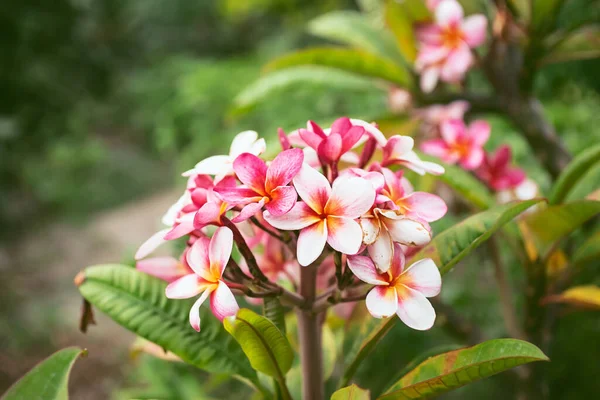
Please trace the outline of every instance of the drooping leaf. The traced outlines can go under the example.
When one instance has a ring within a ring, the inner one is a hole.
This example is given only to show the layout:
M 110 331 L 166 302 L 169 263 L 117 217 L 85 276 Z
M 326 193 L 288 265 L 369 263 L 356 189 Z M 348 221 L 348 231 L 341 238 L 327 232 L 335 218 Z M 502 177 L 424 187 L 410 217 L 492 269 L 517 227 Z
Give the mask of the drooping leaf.
M 69 347 L 55 353 L 41 362 L 8 389 L 8 391 L 2 396 L 2 400 L 18 400 L 33 399 L 56 400 L 68 400 L 68 380 L 70 372 L 77 358 L 86 355 L 86 351 L 76 347 Z
M 600 213 L 600 202 L 589 200 L 579 200 L 573 202 L 557 205 L 550 206 L 541 209 L 526 216 L 523 221 L 527 228 L 530 238 L 536 249 L 539 258 L 544 259 L 549 253 L 558 241 L 562 239 L 580 227 L 586 221 Z
M 566 199 L 569 192 L 585 174 L 588 171 L 596 164 L 600 162 L 600 145 L 596 145 L 586 150 L 581 153 L 562 171 L 553 187 L 548 199 L 550 205 L 561 203 Z M 600 48 L 600 43 L 598 43 L 598 48 Z
M 275 91 L 284 89 L 296 84 L 305 84 L 318 85 L 349 90 L 364 91 L 377 87 L 383 89 L 387 86 L 379 83 L 374 84 L 373 79 L 336 69 L 319 66 L 298 66 L 270 73 L 263 76 L 251 84 L 238 94 L 234 101 L 236 107 L 239 109 L 249 108 L 267 97 Z
M 313 48 L 285 55 L 269 63 L 266 67 L 266 71 L 274 71 L 296 66 L 307 65 L 313 65 L 333 68 L 360 75 L 377 79 L 383 79 L 401 87 L 408 88 L 412 86 L 412 77 L 406 69 L 387 58 L 363 51 L 359 50 L 330 47 L 323 47 L 321 48 Z
M 519 365 L 537 361 L 547 361 L 548 359 L 537 347 L 530 343 L 514 339 L 495 339 L 467 348 L 452 351 L 432 357 L 423 362 L 397 382 L 394 386 L 378 399 L 383 400 L 393 400 L 424 399 L 447 392 L 451 390 L 504 371 Z
M 308 26 L 308 31 L 312 34 L 330 40 L 348 45 L 352 47 L 364 50 L 382 57 L 390 58 L 395 61 L 401 61 L 401 57 L 395 44 L 392 35 L 382 27 L 376 27 L 363 15 L 355 11 L 334 11 L 329 13 L 322 15 L 311 21 Z
M 223 328 L 222 324 L 205 307 L 201 308 L 201 332 L 196 332 L 189 324 L 189 311 L 195 299 L 175 300 L 166 298 L 165 293 L 166 283 L 136 270 L 122 265 L 101 265 L 87 268 L 81 274 L 79 289 L 81 294 L 95 307 L 106 314 L 123 327 L 173 353 L 186 362 L 209 372 L 237 374 L 255 383 L 259 382 L 256 375 L 238 344 Z
M 562 293 L 558 295 L 549 296 L 543 300 L 547 303 L 564 303 L 585 308 L 600 309 L 600 288 L 596 285 L 585 285 L 583 286 L 578 286 L 570 288 Z
M 387 0 L 385 8 L 385 20 L 388 27 L 393 33 L 398 47 L 399 47 L 404 58 L 409 63 L 413 63 L 416 57 L 417 52 L 416 41 L 414 33 L 414 23 L 421 22 L 430 18 L 430 14 L 425 5 L 425 2 L 421 0 L 406 0 L 402 2 Z
M 354 384 L 349 386 L 342 388 L 333 393 L 330 400 L 369 400 L 370 396 L 369 391 L 361 388 Z
M 413 256 L 411 262 L 426 258 L 431 258 L 439 268 L 442 275 L 451 270 L 458 262 L 488 239 L 491 235 L 518 215 L 542 200 L 538 199 L 526 200 L 528 201 L 513 202 L 495 207 L 472 216 L 434 237 L 430 243 Z
M 600 57 L 600 27 L 596 26 L 585 26 L 573 32 L 554 46 L 551 49 L 540 62 L 542 64 L 548 64 L 557 63 L 575 60 L 591 59 Z
M 588 238 L 576 251 L 573 257 L 573 262 L 579 265 L 591 261 L 596 260 L 600 260 L 600 232 L 598 232 Z
M 294 353 L 288 340 L 276 326 L 266 318 L 255 313 L 248 309 L 240 309 L 235 317 L 227 318 L 224 321 L 225 328 L 239 343 L 254 369 L 279 380 L 283 380 L 286 373 L 291 368 L 294 357 Z
M 286 334 L 285 311 L 283 306 L 280 301 L 278 297 L 267 297 L 263 299 L 263 312 L 264 316 L 272 322 L 284 335 Z

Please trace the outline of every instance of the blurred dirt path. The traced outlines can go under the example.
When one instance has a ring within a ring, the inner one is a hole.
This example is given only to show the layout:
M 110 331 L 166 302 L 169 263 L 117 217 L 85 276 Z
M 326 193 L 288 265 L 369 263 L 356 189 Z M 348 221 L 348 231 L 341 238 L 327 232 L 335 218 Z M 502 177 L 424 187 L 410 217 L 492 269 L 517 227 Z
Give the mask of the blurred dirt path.
M 80 270 L 89 265 L 116 262 L 131 258 L 137 247 L 161 226 L 160 219 L 164 212 L 179 196 L 180 190 L 169 190 L 95 216 L 84 226 L 78 227 L 65 224 L 54 224 L 9 248 L 0 248 L 0 274 L 5 277 L 2 288 L 9 292 L 2 310 L 9 310 L 1 320 L 18 321 L 15 328 L 0 331 L 10 337 L 0 338 L 0 394 L 6 389 L 5 385 L 17 378 L 50 353 L 65 346 L 76 345 L 89 349 L 89 358 L 77 362 L 71 382 L 71 398 L 91 400 L 109 399 L 111 391 L 119 384 L 126 369 L 122 362 L 127 359 L 128 347 L 134 336 L 100 313 L 96 312 L 97 326 L 90 326 L 86 336 L 78 331 L 78 321 L 81 299 L 73 283 L 73 278 Z

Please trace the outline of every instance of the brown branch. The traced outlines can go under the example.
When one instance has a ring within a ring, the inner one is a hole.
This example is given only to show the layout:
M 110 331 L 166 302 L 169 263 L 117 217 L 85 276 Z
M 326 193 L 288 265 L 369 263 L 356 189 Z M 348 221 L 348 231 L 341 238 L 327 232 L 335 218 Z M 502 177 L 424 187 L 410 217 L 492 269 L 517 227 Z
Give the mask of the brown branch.
M 223 226 L 227 227 L 231 230 L 233 234 L 233 238 L 240 252 L 246 261 L 249 270 L 252 275 L 257 281 L 264 282 L 269 282 L 269 280 L 260 269 L 254 255 L 250 249 L 241 233 L 237 227 L 232 221 L 227 218 L 223 216 L 221 219 Z

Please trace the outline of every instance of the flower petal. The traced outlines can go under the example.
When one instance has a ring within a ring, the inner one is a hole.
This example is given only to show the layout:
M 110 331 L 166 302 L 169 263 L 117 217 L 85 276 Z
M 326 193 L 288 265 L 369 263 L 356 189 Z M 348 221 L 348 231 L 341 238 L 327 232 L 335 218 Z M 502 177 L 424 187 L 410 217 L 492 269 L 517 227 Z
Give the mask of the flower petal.
M 221 321 L 226 317 L 232 316 L 236 315 L 239 309 L 238 303 L 230 289 L 223 281 L 220 280 L 215 290 L 210 293 L 210 307 L 213 314 Z
M 202 206 L 195 215 L 194 220 L 194 227 L 199 230 L 207 225 L 219 223 L 222 210 L 222 205 L 214 202 L 209 202 Z
M 375 124 L 367 122 L 363 120 L 357 119 L 350 119 L 351 123 L 355 126 L 359 126 L 363 127 L 368 135 L 377 141 L 377 144 L 383 147 L 387 144 L 387 140 L 384 134 L 379 130 Z
M 468 130 L 474 144 L 478 146 L 483 146 L 488 140 L 490 136 L 491 131 L 491 127 L 489 123 L 485 121 L 481 120 L 473 121 L 469 126 Z
M 265 208 L 269 211 L 271 215 L 278 216 L 285 214 L 291 210 L 296 203 L 298 196 L 294 187 L 290 186 L 281 186 L 274 189 L 271 193 L 271 201 L 267 203 Z
M 364 256 L 359 256 L 355 255 L 353 256 L 349 256 L 347 261 L 347 265 L 357 278 L 364 282 L 375 285 L 388 285 L 388 282 L 380 275 L 375 266 L 371 258 Z
M 444 140 L 438 139 L 433 139 L 423 142 L 420 147 L 420 148 L 423 153 L 436 157 L 443 158 L 449 153 L 449 149 L 447 144 Z
M 389 159 L 395 159 L 405 154 L 413 149 L 414 145 L 414 139 L 408 136 L 395 135 L 390 137 L 384 149 L 384 158 Z
M 379 221 L 373 217 L 365 216 L 359 219 L 359 221 L 363 234 L 363 243 L 366 245 L 371 245 L 377 238 L 379 234 L 380 228 Z
M 186 259 L 188 264 L 196 274 L 206 280 L 211 280 L 210 265 L 209 251 L 210 239 L 206 237 L 199 237 L 192 245 L 186 254 Z
M 484 157 L 484 152 L 482 148 L 476 147 L 472 147 L 469 152 L 466 158 L 461 159 L 460 164 L 463 168 L 469 170 L 473 170 L 477 168 L 482 164 Z
M 408 267 L 402 277 L 402 284 L 420 292 L 427 297 L 437 296 L 440 292 L 442 282 L 439 270 L 432 259 L 427 258 L 418 261 Z
M 265 211 L 263 214 L 264 219 L 275 228 L 283 230 L 299 230 L 316 223 L 321 220 L 317 214 L 304 202 L 297 202 L 288 213 L 278 216 L 272 215 L 269 211 Z
M 353 148 L 355 144 L 359 141 L 366 132 L 364 128 L 360 126 L 352 126 L 346 133 L 342 135 L 342 144 L 341 153 L 343 154 Z
M 211 292 L 211 290 L 205 290 L 202 294 L 196 301 L 191 308 L 189 314 L 189 321 L 191 326 L 198 332 L 200 331 L 200 316 L 199 309 L 202 304 L 206 299 Z
M 162 244 L 168 241 L 164 239 L 165 235 L 172 229 L 168 228 L 157 232 L 148 239 L 140 246 L 135 255 L 135 259 L 139 260 L 146 257 Z
M 447 211 L 447 204 L 438 196 L 430 193 L 422 192 L 414 192 L 403 199 L 403 203 L 411 210 L 409 211 L 416 213 L 418 217 L 428 222 L 433 222 L 443 217 Z
M 476 47 L 484 43 L 486 38 L 487 19 L 484 15 L 480 14 L 475 14 L 477 15 L 472 15 L 465 18 L 462 24 L 462 30 L 464 34 L 466 43 L 472 48 Z
M 222 200 L 228 203 L 235 205 L 249 202 L 250 201 L 256 201 L 264 196 L 258 193 L 252 189 L 243 187 L 226 187 L 224 188 L 215 188 L 213 192 L 217 193 Z
M 179 221 L 170 231 L 165 234 L 164 239 L 167 240 L 173 240 L 181 237 L 186 235 L 190 233 L 194 230 L 194 224 L 193 220 L 194 216 L 194 213 L 189 213 L 182 217 Z
M 256 131 L 248 130 L 249 131 L 244 131 L 236 135 L 232 141 L 230 148 L 230 154 L 231 160 L 233 160 L 242 153 L 249 152 L 252 148 L 258 138 L 258 134 Z
M 373 205 L 375 198 L 375 191 L 372 184 L 368 181 L 362 178 L 345 176 L 340 176 L 334 181 L 330 198 L 328 200 L 324 210 L 327 215 L 342 216 L 354 219 L 359 217 L 367 212 Z
M 331 127 L 330 135 L 333 134 L 343 134 L 347 132 L 352 127 L 352 123 L 348 117 L 341 117 L 334 121 Z
M 366 306 L 371 315 L 376 318 L 385 318 L 395 314 L 398 309 L 398 296 L 394 287 L 384 286 L 376 286 L 366 295 Z
M 453 0 L 444 0 L 439 3 L 435 10 L 435 20 L 439 25 L 444 26 L 452 25 L 460 23 L 463 18 L 463 10 L 461 6 L 457 1 Z
M 358 252 L 361 246 L 363 233 L 361 227 L 358 222 L 350 218 L 329 216 L 327 219 L 327 229 L 328 233 L 327 242 L 333 249 L 347 255 L 355 254 Z
M 431 239 L 431 234 L 425 222 L 420 222 L 416 220 L 404 217 L 397 214 L 392 210 L 379 211 L 384 217 L 380 217 L 382 222 L 386 227 L 393 241 L 396 242 L 407 245 L 420 246 L 428 243 Z
M 138 261 L 136 264 L 136 269 L 145 273 L 156 277 L 167 282 L 171 282 L 180 278 L 185 275 L 190 274 L 192 271 L 183 266 L 180 261 L 172 257 L 156 257 Z
M 441 165 L 431 162 L 426 161 L 422 161 L 417 154 L 413 151 L 406 153 L 401 159 L 398 160 L 398 164 L 403 165 L 417 173 L 421 175 L 428 173 L 435 175 L 440 175 L 444 173 L 445 169 Z
M 210 241 L 209 248 L 209 255 L 211 272 L 214 279 L 217 280 L 221 277 L 224 270 L 230 258 L 233 245 L 233 233 L 228 227 L 220 227 L 215 232 Z
M 389 234 L 386 229 L 381 229 L 377 238 L 373 243 L 367 247 L 368 253 L 371 258 L 379 271 L 383 272 L 387 272 L 390 268 L 393 255 L 393 243 L 391 238 Z
M 473 56 L 471 51 L 467 44 L 463 42 L 459 47 L 455 49 L 449 54 L 442 67 L 440 76 L 443 81 L 453 83 L 461 81 L 464 77 L 465 74 L 471 66 L 473 62 Z
M 444 141 L 448 144 L 453 144 L 458 140 L 463 137 L 466 130 L 466 127 L 463 121 L 459 119 L 452 119 L 444 121 L 440 124 L 440 133 Z
M 166 287 L 165 292 L 167 298 L 174 299 L 184 299 L 189 298 L 195 296 L 199 294 L 203 287 L 203 280 L 198 275 L 194 274 L 189 274 L 182 277 L 171 283 Z
M 300 149 L 296 148 L 281 152 L 271 163 L 266 173 L 266 180 L 264 184 L 265 189 L 269 193 L 278 187 L 287 185 L 296 175 L 302 166 L 304 158 L 304 152 Z
M 342 153 L 342 136 L 337 133 L 332 133 L 325 139 L 319 144 L 317 151 L 318 154 L 321 159 L 328 163 L 332 163 L 338 161 Z
M 435 24 L 426 23 L 422 23 L 415 26 L 415 33 L 417 41 L 431 46 L 438 46 L 442 44 L 443 37 L 442 34 L 442 30 L 439 26 Z
M 328 234 L 326 221 L 322 220 L 301 230 L 297 243 L 297 257 L 298 261 L 301 266 L 308 266 L 318 258 L 322 253 L 326 243 Z
M 265 203 L 265 198 L 263 198 L 258 202 L 250 203 L 243 207 L 240 213 L 231 220 L 232 222 L 237 223 L 245 221 L 253 216 L 259 214 L 261 210 Z
M 421 90 L 425 93 L 429 93 L 433 91 L 437 84 L 439 79 L 440 73 L 440 68 L 437 66 L 432 66 L 425 68 L 421 74 L 420 81 L 420 86 Z
M 231 160 L 229 156 L 221 155 L 216 156 L 212 156 L 205 159 L 196 164 L 196 166 L 191 170 L 187 171 L 182 174 L 184 176 L 189 176 L 198 174 L 203 175 L 212 175 L 227 174 L 232 169 Z
M 400 244 L 394 242 L 393 247 L 393 254 L 389 273 L 390 271 L 392 277 L 396 278 L 400 276 L 404 271 L 406 259 L 404 252 Z
M 400 284 L 397 288 L 398 300 L 398 305 L 397 314 L 404 323 L 411 328 L 418 330 L 428 330 L 433 326 L 436 315 L 435 311 L 428 299 L 421 293 L 415 290 Z
M 327 179 L 315 169 L 304 163 L 300 170 L 293 180 L 294 185 L 299 195 L 310 208 L 320 215 L 323 212 L 325 205 L 331 194 L 331 188 Z
M 236 158 L 233 164 L 233 168 L 239 180 L 253 190 L 261 195 L 265 195 L 265 182 L 267 174 L 267 167 L 265 162 L 253 154 L 247 153 L 243 153 Z
M 297 131 L 299 136 L 306 145 L 316 150 L 317 150 L 322 141 L 327 137 L 322 137 L 315 132 L 310 130 L 301 128 Z

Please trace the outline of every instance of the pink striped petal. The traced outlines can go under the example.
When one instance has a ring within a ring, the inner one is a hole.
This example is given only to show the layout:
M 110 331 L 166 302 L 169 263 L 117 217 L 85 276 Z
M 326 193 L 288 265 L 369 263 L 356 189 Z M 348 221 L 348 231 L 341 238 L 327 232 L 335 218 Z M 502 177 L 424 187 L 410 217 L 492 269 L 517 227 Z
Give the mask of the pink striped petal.
M 331 129 L 330 134 L 343 134 L 347 132 L 348 130 L 352 128 L 352 124 L 349 118 L 347 117 L 341 117 L 334 121 L 332 125 L 331 124 Z
M 242 153 L 249 152 L 258 139 L 258 133 L 254 131 L 248 130 L 249 131 L 244 131 L 236 135 L 232 141 L 229 154 L 233 160 Z
M 205 290 L 202 294 L 196 301 L 193 305 L 190 310 L 189 317 L 190 324 L 198 333 L 200 330 L 200 315 L 199 311 L 200 307 L 206 299 L 211 292 L 211 290 Z
M 227 187 L 225 188 L 215 188 L 214 191 L 219 195 L 222 200 L 235 205 L 251 201 L 256 201 L 260 200 L 264 196 L 260 194 L 249 188 L 241 187 L 235 187 L 233 188 Z
M 203 281 L 200 277 L 195 274 L 189 274 L 182 277 L 171 283 L 166 287 L 165 292 L 167 298 L 174 299 L 184 299 L 189 298 L 195 296 L 199 294 L 203 287 Z
M 436 157 L 446 157 L 449 152 L 449 148 L 447 144 L 444 140 L 438 139 L 433 139 L 423 142 L 420 147 L 420 148 L 423 153 Z
M 243 153 L 234 160 L 233 168 L 239 180 L 253 190 L 262 195 L 266 195 L 265 188 L 265 182 L 267 175 L 267 167 L 265 162 L 253 154 L 247 153 Z
M 186 254 L 186 259 L 188 264 L 196 274 L 206 280 L 212 280 L 212 276 L 210 270 L 210 264 L 209 251 L 210 239 L 206 237 L 199 237 L 192 245 Z
M 340 157 L 342 153 L 342 136 L 337 133 L 332 133 L 325 139 L 320 143 L 317 149 L 317 153 L 321 159 L 328 163 L 336 162 Z
M 278 216 L 285 214 L 291 210 L 296 203 L 298 196 L 294 187 L 288 186 L 281 186 L 271 191 L 271 201 L 267 203 L 265 208 L 269 211 L 271 215 Z
M 435 321 L 436 314 L 434 309 L 429 301 L 422 293 L 400 284 L 397 288 L 398 300 L 398 306 L 397 315 L 406 325 L 413 329 L 420 330 L 427 330 L 431 328 Z
M 460 164 L 464 169 L 469 170 L 473 170 L 477 168 L 482 164 L 484 157 L 484 153 L 483 149 L 479 148 L 471 148 L 466 158 L 461 159 Z
M 239 214 L 233 218 L 232 217 L 232 222 L 237 223 L 245 221 L 253 216 L 259 214 L 262 208 L 265 204 L 265 198 L 263 198 L 258 202 L 250 203 L 243 207 L 243 208 Z
M 403 284 L 421 293 L 427 297 L 432 297 L 437 296 L 440 292 L 442 282 L 440 272 L 432 259 L 427 258 L 418 261 L 408 267 L 402 278 L 402 284 Z
M 398 306 L 398 296 L 394 287 L 384 286 L 376 286 L 367 294 L 366 301 L 366 306 L 371 315 L 376 318 L 386 318 L 396 313 Z
M 393 278 L 399 277 L 404 271 L 406 260 L 405 254 L 403 249 L 400 244 L 394 242 L 393 247 L 393 254 L 389 272 Z
M 380 275 L 375 266 L 371 258 L 364 256 L 358 256 L 349 256 L 347 260 L 347 264 L 350 269 L 357 278 L 364 282 L 375 285 L 388 285 L 388 282 Z
M 194 213 L 189 213 L 174 226 L 164 237 L 165 240 L 172 240 L 177 239 L 186 235 L 190 233 L 194 230 L 194 221 L 193 223 Z
M 304 202 L 314 211 L 319 214 L 323 213 L 324 207 L 331 194 L 331 188 L 327 178 L 306 163 L 304 163 L 298 174 L 294 177 L 293 182 L 297 192 Z
M 342 253 L 350 255 L 358 252 L 361 246 L 363 233 L 361 227 L 358 222 L 350 218 L 329 216 L 327 219 L 327 229 L 328 233 L 327 242 L 333 249 Z
M 301 266 L 308 266 L 318 258 L 322 253 L 326 243 L 328 234 L 327 229 L 327 225 L 325 221 L 321 221 L 302 229 L 298 238 L 297 245 L 297 257 L 298 261 Z
M 463 18 L 463 10 L 461 5 L 455 0 L 442 0 L 438 5 L 435 10 L 435 20 L 439 25 L 444 26 L 455 25 L 461 22 Z
M 194 220 L 194 227 L 199 230 L 207 225 L 219 223 L 222 210 L 221 204 L 212 202 L 210 202 L 201 207 L 195 215 Z
M 471 123 L 468 129 L 470 135 L 472 139 L 473 144 L 479 146 L 483 146 L 488 140 L 490 136 L 491 131 L 491 127 L 489 123 L 482 120 L 478 120 Z
M 438 196 L 430 193 L 422 192 L 414 192 L 403 199 L 404 204 L 413 212 L 417 214 L 422 219 L 428 222 L 433 222 L 443 217 L 447 211 L 447 204 Z
M 158 278 L 167 282 L 171 282 L 193 272 L 187 268 L 178 260 L 172 257 L 156 257 L 138 261 L 136 264 L 136 269 L 150 275 Z
M 322 141 L 327 137 L 321 136 L 315 132 L 305 129 L 298 129 L 298 133 L 303 142 L 310 147 L 317 150 Z
M 471 48 L 477 47 L 485 42 L 486 36 L 487 20 L 485 16 L 481 14 L 477 14 L 466 17 L 463 22 L 461 27 L 465 37 L 465 40 Z
M 312 132 L 316 133 L 319 137 L 324 138 L 327 136 L 323 130 L 318 124 L 311 120 L 310 120 L 308 121 L 307 122 L 307 129 Z
M 266 191 L 270 193 L 273 190 L 278 187 L 287 185 L 298 173 L 302 166 L 304 158 L 304 154 L 302 150 L 297 148 L 295 149 L 287 150 L 280 153 L 273 161 L 270 165 L 267 171 L 265 184 Z
M 235 316 L 239 309 L 237 302 L 233 294 L 227 285 L 223 281 L 219 281 L 217 287 L 210 295 L 210 307 L 213 314 L 222 322 L 225 317 Z
M 359 217 L 367 212 L 373 206 L 375 199 L 375 190 L 370 182 L 362 178 L 351 177 L 345 176 L 341 176 L 334 181 L 331 195 L 326 205 L 324 210 L 327 215 L 342 216 L 354 219 Z
M 275 228 L 283 230 L 297 230 L 305 228 L 322 220 L 305 202 L 297 202 L 294 206 L 288 213 L 278 216 L 272 215 L 269 211 L 265 211 L 263 214 L 264 219 Z
M 233 245 L 233 235 L 231 230 L 226 227 L 220 227 L 215 232 L 210 241 L 209 248 L 209 255 L 211 272 L 214 279 L 217 280 L 221 277 L 224 270 L 230 258 Z
M 341 153 L 343 154 L 347 152 L 354 147 L 355 144 L 362 138 L 366 131 L 363 127 L 359 126 L 352 126 L 342 137 L 342 144 Z
M 368 253 L 378 270 L 382 272 L 387 272 L 390 268 L 393 255 L 393 243 L 391 238 L 389 234 L 386 229 L 381 229 L 377 238 L 371 245 L 367 247 Z
M 164 239 L 165 235 L 172 229 L 168 228 L 157 232 L 148 239 L 140 246 L 135 255 L 135 259 L 138 260 L 144 258 L 150 254 L 157 248 L 164 243 L 168 241 Z
M 421 90 L 425 93 L 429 93 L 433 91 L 437 84 L 439 80 L 440 72 L 440 68 L 436 66 L 432 66 L 425 68 L 421 74 L 420 81 L 420 86 Z
M 278 136 L 280 144 L 281 144 L 282 150 L 287 150 L 291 148 L 291 144 L 290 141 L 282 128 L 278 128 Z

